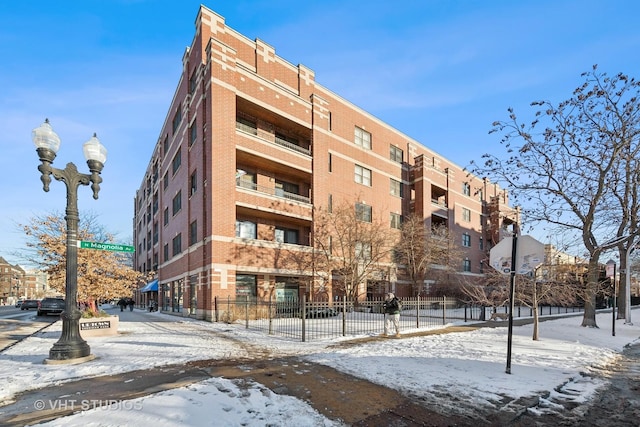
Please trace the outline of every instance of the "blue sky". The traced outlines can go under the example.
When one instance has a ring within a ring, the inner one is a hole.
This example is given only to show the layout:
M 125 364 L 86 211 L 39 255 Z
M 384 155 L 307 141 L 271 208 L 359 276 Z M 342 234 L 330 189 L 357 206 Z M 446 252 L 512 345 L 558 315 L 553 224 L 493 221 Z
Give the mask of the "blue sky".
M 441 1 L 361 1 L 355 0 L 291 1 L 95 0 L 73 1 L 24 0 L 0 2 L 0 176 L 0 255 L 16 264 L 20 260 L 11 254 L 25 242 L 16 225 L 35 215 L 65 211 L 65 184 L 54 181 L 48 194 L 42 191 L 37 155 L 29 134 L 48 117 L 63 141 L 54 166 L 61 168 L 71 161 L 83 172 L 88 172 L 81 146 L 95 132 L 109 151 L 98 201 L 92 199 L 89 187 L 79 188 L 79 209 L 91 212 L 124 244 L 132 239 L 133 200 L 159 133 L 180 74 L 183 51 L 192 41 L 196 16 L 201 2 L 225 18 L 228 26 L 252 39 L 260 38 L 275 48 L 277 54 L 294 64 L 303 64 L 316 72 L 316 81 L 463 167 L 486 152 L 501 153 L 498 134 L 488 135 L 492 121 L 507 118 L 507 108 L 512 106 L 523 119 L 532 117 L 531 101 L 541 99 L 559 101 L 568 98 L 581 81 L 580 74 L 598 63 L 599 70 L 612 74 L 622 72 L 636 77 L 640 62 L 640 32 L 637 28 L 640 4 L 634 0 Z

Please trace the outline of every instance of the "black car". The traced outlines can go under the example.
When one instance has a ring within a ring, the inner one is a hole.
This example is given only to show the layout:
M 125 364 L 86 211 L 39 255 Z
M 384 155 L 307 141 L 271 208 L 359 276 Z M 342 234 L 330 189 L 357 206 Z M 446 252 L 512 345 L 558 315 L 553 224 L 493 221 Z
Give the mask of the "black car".
M 39 316 L 51 314 L 59 314 L 63 312 L 65 308 L 65 300 L 62 298 L 45 298 L 40 301 L 38 308 L 37 315 Z
M 21 304 L 20 308 L 22 309 L 20 310 L 38 309 L 39 301 L 37 300 L 24 300 Z

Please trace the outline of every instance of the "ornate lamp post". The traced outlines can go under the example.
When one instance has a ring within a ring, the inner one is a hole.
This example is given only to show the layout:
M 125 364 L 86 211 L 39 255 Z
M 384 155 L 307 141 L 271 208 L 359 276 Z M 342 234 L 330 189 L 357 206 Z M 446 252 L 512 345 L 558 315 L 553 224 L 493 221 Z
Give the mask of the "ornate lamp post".
M 98 199 L 99 185 L 102 181 L 100 174 L 106 160 L 107 151 L 94 134 L 92 138 L 83 145 L 83 151 L 91 174 L 81 174 L 73 163 L 68 163 L 64 169 L 58 169 L 51 166 L 58 150 L 60 145 L 60 139 L 50 126 L 47 118 L 44 123 L 32 131 L 32 139 L 37 148 L 37 152 L 41 162 L 37 169 L 42 173 L 41 179 L 44 191 L 48 193 L 52 175 L 56 180 L 65 182 L 67 190 L 67 202 L 65 216 L 67 229 L 66 242 L 65 310 L 61 315 L 63 322 L 62 333 L 59 341 L 54 344 L 49 353 L 49 361 L 77 361 L 81 359 L 91 360 L 90 347 L 81 337 L 79 331 L 79 320 L 81 316 L 77 302 L 77 233 L 79 218 L 77 203 L 77 188 L 81 185 L 91 185 L 94 199 Z

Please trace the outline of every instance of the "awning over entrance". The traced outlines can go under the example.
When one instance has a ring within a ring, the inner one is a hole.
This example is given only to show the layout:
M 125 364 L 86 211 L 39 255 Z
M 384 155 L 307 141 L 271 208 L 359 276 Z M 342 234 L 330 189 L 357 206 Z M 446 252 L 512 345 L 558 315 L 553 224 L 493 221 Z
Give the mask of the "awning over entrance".
M 158 291 L 158 281 L 157 279 L 148 283 L 142 288 L 141 288 L 140 292 L 143 293 L 147 292 Z

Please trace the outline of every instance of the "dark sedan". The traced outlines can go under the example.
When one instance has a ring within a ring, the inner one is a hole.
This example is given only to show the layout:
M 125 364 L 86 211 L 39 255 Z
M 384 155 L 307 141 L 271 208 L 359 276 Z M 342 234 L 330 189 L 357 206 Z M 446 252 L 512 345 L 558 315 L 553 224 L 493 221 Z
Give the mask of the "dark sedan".
M 51 314 L 59 314 L 63 312 L 65 308 L 65 300 L 61 298 L 45 298 L 39 303 L 37 315 L 39 316 Z
M 37 300 L 24 300 L 20 306 L 21 310 L 38 309 L 39 301 Z

